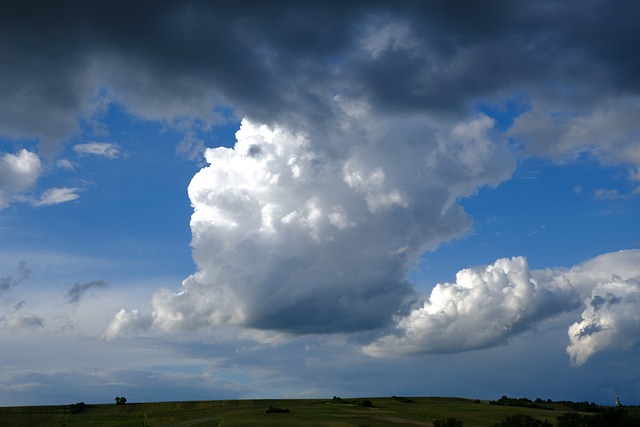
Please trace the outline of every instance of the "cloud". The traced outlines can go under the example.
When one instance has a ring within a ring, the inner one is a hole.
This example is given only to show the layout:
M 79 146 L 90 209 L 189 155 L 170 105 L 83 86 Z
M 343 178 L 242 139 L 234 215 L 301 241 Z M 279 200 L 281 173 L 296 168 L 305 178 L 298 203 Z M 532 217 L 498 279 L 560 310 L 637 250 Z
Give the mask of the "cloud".
M 41 195 L 39 199 L 32 203 L 36 206 L 45 206 L 68 202 L 78 199 L 80 197 L 77 193 L 79 190 L 79 188 L 52 188 L 47 190 Z
M 72 148 L 78 155 L 82 156 L 91 155 L 113 159 L 117 158 L 120 153 L 120 150 L 117 144 L 112 143 L 108 143 L 88 142 L 90 143 L 77 144 Z
M 536 325 L 564 312 L 571 313 L 584 302 L 582 321 L 567 327 L 571 342 L 567 350 L 573 364 L 580 365 L 597 352 L 635 344 L 639 326 L 638 320 L 640 263 L 640 249 L 604 254 L 567 269 L 530 270 L 524 257 L 498 260 L 489 266 L 464 269 L 457 273 L 455 283 L 437 284 L 424 300 L 407 314 L 397 317 L 394 331 L 363 347 L 364 353 L 378 357 L 400 356 L 415 354 L 454 353 L 500 345 L 517 335 L 533 329 Z
M 104 288 L 108 287 L 108 283 L 103 280 L 96 280 L 94 281 L 86 282 L 84 283 L 76 282 L 73 286 L 67 293 L 67 298 L 68 302 L 73 303 L 78 303 L 80 300 L 89 289 L 96 288 Z
M 11 329 L 34 329 L 43 327 L 45 325 L 45 321 L 41 317 L 34 315 L 21 314 L 16 312 L 10 312 L 1 317 L 0 318 L 0 322 L 3 323 L 6 328 Z
M 595 99 L 588 102 L 588 108 L 583 104 L 567 102 L 567 99 L 559 100 L 543 95 L 531 109 L 515 119 L 513 126 L 509 131 L 509 135 L 520 139 L 526 143 L 527 150 L 532 153 L 553 158 L 570 158 L 578 153 L 587 152 L 606 163 L 640 165 L 639 128 L 636 118 L 640 113 L 640 105 L 638 96 L 621 95 L 613 98 Z
M 578 296 L 569 283 L 562 281 L 549 283 L 539 282 L 531 271 L 525 258 L 517 257 L 509 259 L 500 259 L 490 266 L 464 269 L 457 273 L 456 282 L 436 285 L 422 305 L 412 310 L 407 316 L 399 318 L 396 325 L 398 335 L 387 335 L 364 347 L 363 352 L 373 356 L 392 356 L 431 353 L 451 353 L 496 346 L 507 342 L 510 338 L 531 328 L 539 322 L 559 313 L 576 307 L 579 302 Z
M 629 280 L 624 280 L 614 275 L 610 282 L 599 284 L 593 289 L 590 297 L 585 300 L 585 308 L 582 314 L 582 320 L 571 325 L 568 331 L 570 343 L 567 349 L 571 362 L 577 365 L 582 365 L 594 354 L 601 351 L 635 346 L 640 340 L 640 313 L 639 309 L 640 295 L 640 276 Z
M 41 173 L 41 163 L 39 157 L 34 153 L 25 149 L 21 149 L 17 154 L 5 153 L 0 156 L 0 209 L 6 207 L 13 201 L 16 194 L 26 191 L 35 185 Z
M 122 309 L 109 321 L 109 324 L 103 335 L 104 338 L 108 340 L 113 339 L 125 333 L 134 333 L 146 330 L 150 328 L 152 324 L 152 320 L 150 316 L 144 316 L 136 309 L 129 311 Z
M 0 133 L 15 138 L 41 138 L 44 152 L 51 152 L 56 143 L 78 132 L 79 123 L 87 123 L 108 104 L 116 104 L 137 117 L 171 123 L 186 117 L 206 128 L 225 119 L 213 107 L 223 105 L 256 122 L 293 126 L 299 122 L 319 126 L 330 114 L 334 95 L 368 102 L 375 112 L 394 114 L 468 115 L 480 101 L 500 106 L 517 96 L 530 101 L 530 106 L 515 123 L 512 133 L 530 145 L 529 151 L 544 155 L 567 157 L 575 151 L 590 150 L 604 160 L 639 164 L 636 141 L 640 66 L 631 47 L 639 42 L 635 24 L 627 18 L 639 9 L 635 3 L 621 0 L 613 2 L 591 2 L 585 5 L 487 2 L 480 7 L 474 4 L 331 2 L 281 2 L 267 6 L 230 2 L 152 4 L 144 1 L 120 6 L 92 3 L 79 6 L 74 3 L 36 8 L 17 3 L 5 8 L 0 24 L 4 38 L 15 41 L 1 52 L 0 90 L 7 95 L 0 111 Z M 55 12 L 58 20 L 48 19 Z
M 234 148 L 208 149 L 204 154 L 209 165 L 196 174 L 188 189 L 194 212 L 191 219 L 193 257 L 199 270 L 184 281 L 182 290 L 176 294 L 160 289 L 153 297 L 153 324 L 161 330 L 170 331 L 230 324 L 256 329 L 303 333 L 318 333 L 370 329 L 384 326 L 413 289 L 404 278 L 407 269 L 424 251 L 467 231 L 471 221 L 456 201 L 485 185 L 494 186 L 511 175 L 514 160 L 505 145 L 490 138 L 493 121 L 482 114 L 448 128 L 439 127 L 422 118 L 388 119 L 366 116 L 336 100 L 335 108 L 343 112 L 340 135 L 293 132 L 283 127 L 270 127 L 243 120 Z M 344 137 L 341 153 L 328 156 L 327 147 Z M 420 141 L 406 140 L 406 132 L 423 134 Z
M 15 278 L 11 275 L 0 278 L 0 295 L 5 292 L 25 281 L 31 276 L 31 271 L 23 260 L 18 263 L 19 277 Z
M 613 275 L 620 277 L 624 280 L 631 279 L 640 275 L 640 249 L 633 250 L 625 250 L 603 254 L 574 266 L 567 270 L 548 270 L 556 274 L 560 274 L 570 282 L 575 289 L 579 291 L 581 299 L 584 300 L 591 297 L 593 291 L 598 285 L 610 282 Z
M 56 162 L 56 166 L 58 166 L 58 167 L 66 170 L 71 171 L 75 170 L 75 167 L 73 163 L 67 159 L 58 159 Z

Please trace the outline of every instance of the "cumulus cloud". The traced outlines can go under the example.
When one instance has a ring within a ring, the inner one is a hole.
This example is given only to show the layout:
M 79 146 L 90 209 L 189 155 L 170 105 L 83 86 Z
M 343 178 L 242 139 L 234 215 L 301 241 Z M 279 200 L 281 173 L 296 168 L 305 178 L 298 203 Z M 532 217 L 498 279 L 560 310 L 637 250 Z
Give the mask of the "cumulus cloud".
M 574 312 L 584 300 L 582 321 L 567 327 L 570 341 L 567 351 L 573 364 L 580 365 L 596 352 L 635 345 L 640 325 L 638 314 L 638 300 L 640 269 L 640 250 L 630 250 L 604 254 L 567 269 L 555 268 L 531 271 L 524 257 L 497 260 L 494 264 L 461 270 L 456 276 L 456 282 L 436 285 L 424 301 L 406 315 L 396 317 L 395 331 L 363 347 L 365 354 L 380 357 L 432 353 L 453 353 L 504 344 L 511 338 L 562 312 Z
M 94 280 L 96 281 L 84 282 L 85 283 L 76 282 L 73 286 L 67 293 L 67 298 L 68 302 L 73 303 L 78 303 L 87 291 L 93 288 L 104 288 L 108 287 L 108 283 L 103 280 Z
M 496 185 L 511 175 L 514 161 L 505 145 L 490 138 L 493 122 L 485 116 L 477 116 L 448 128 L 439 128 L 422 118 L 390 120 L 359 115 L 337 101 L 346 121 L 358 123 L 340 134 L 344 138 L 343 153 L 329 157 L 326 151 L 333 136 L 294 132 L 283 127 L 272 128 L 243 120 L 234 148 L 208 149 L 204 154 L 209 165 L 196 174 L 188 189 L 194 212 L 191 220 L 193 255 L 199 271 L 185 280 L 179 293 L 160 290 L 153 297 L 153 325 L 165 331 L 203 327 L 227 323 L 257 329 L 309 333 L 369 329 L 385 325 L 404 300 L 412 295 L 412 286 L 403 278 L 406 270 L 422 252 L 469 230 L 470 220 L 456 201 L 485 185 Z M 419 142 L 405 139 L 406 128 L 421 129 L 423 137 Z
M 546 274 L 561 275 L 567 279 L 580 294 L 582 300 L 590 298 L 593 290 L 600 284 L 609 283 L 614 275 L 620 277 L 625 280 L 640 276 L 640 249 L 634 250 L 625 250 L 603 254 L 594 258 L 574 266 L 567 270 L 548 270 Z
M 25 149 L 21 149 L 17 154 L 5 153 L 0 156 L 0 209 L 6 207 L 13 201 L 16 194 L 29 190 L 37 181 L 41 173 L 41 163 L 39 157 L 34 153 Z
M 108 326 L 103 335 L 104 338 L 108 340 L 113 339 L 125 333 L 135 333 L 149 329 L 152 323 L 151 317 L 143 315 L 136 309 L 129 311 L 121 309 L 110 321 Z
M 77 144 L 72 148 L 77 154 L 81 156 L 92 155 L 112 159 L 116 158 L 120 154 L 120 150 L 117 144 L 111 143 L 87 142 L 89 143 Z
M 585 300 L 585 308 L 581 315 L 582 320 L 571 325 L 568 331 L 570 342 L 567 351 L 572 362 L 577 365 L 582 365 L 594 354 L 599 351 L 620 348 L 632 347 L 640 342 L 640 313 L 639 309 L 640 293 L 640 276 L 626 281 L 615 275 L 609 282 L 598 284 L 592 291 L 591 296 Z
M 456 274 L 456 283 L 437 284 L 421 306 L 413 310 L 405 317 L 399 318 L 396 326 L 399 334 L 385 336 L 363 348 L 365 353 L 375 356 L 391 356 L 428 353 L 450 353 L 495 346 L 506 342 L 513 336 L 530 328 L 540 321 L 577 306 L 579 302 L 578 295 L 567 281 L 557 280 L 550 283 L 542 283 L 538 281 L 523 257 L 501 259 L 489 266 L 465 269 Z

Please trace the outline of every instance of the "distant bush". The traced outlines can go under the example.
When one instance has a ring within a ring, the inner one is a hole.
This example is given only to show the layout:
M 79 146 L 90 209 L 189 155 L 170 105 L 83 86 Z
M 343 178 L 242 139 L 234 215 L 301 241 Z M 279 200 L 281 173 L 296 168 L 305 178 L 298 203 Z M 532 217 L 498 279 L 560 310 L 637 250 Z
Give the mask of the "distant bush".
M 269 408 L 265 410 L 265 413 L 288 413 L 291 411 L 288 409 L 283 409 L 270 406 Z
M 364 400 L 361 402 L 361 406 L 366 407 L 373 407 L 373 405 L 371 401 L 369 400 Z
M 501 398 L 496 401 L 490 401 L 491 404 L 503 406 L 512 406 L 533 408 L 540 409 L 554 410 L 554 408 L 549 407 L 542 405 L 543 401 L 539 398 L 534 402 L 527 398 L 510 398 L 506 396 L 502 396 Z
M 464 426 L 464 422 L 455 418 L 449 418 L 445 420 L 434 420 L 433 425 L 433 427 L 462 427 Z

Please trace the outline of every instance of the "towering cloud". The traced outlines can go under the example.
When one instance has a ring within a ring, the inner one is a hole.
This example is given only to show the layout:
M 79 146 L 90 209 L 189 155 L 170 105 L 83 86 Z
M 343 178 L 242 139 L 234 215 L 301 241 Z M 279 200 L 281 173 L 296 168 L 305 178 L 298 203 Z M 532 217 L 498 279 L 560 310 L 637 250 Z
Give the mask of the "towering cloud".
M 194 212 L 191 220 L 193 255 L 199 271 L 184 281 L 181 292 L 159 291 L 154 297 L 153 325 L 166 331 L 230 323 L 249 327 L 303 333 L 361 330 L 384 326 L 407 298 L 412 298 L 412 286 L 403 278 L 409 266 L 425 251 L 466 231 L 471 221 L 456 201 L 485 185 L 495 185 L 510 176 L 514 164 L 506 147 L 490 138 L 493 122 L 483 114 L 447 129 L 438 129 L 427 120 L 373 118 L 337 101 L 336 108 L 341 108 L 350 127 L 341 129 L 341 152 L 327 155 L 338 136 L 328 131 L 325 135 L 297 133 L 282 127 L 271 128 L 243 120 L 234 148 L 207 149 L 206 158 L 209 165 L 194 177 L 188 189 Z M 407 129 L 424 136 L 418 140 L 406 140 Z

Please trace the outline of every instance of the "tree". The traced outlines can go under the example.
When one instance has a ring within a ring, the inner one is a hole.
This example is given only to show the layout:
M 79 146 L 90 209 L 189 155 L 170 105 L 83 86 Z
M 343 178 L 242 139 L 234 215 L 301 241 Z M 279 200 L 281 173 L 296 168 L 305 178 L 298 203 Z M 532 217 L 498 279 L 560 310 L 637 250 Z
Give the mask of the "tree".
M 116 405 L 122 405 L 126 404 L 127 399 L 124 397 L 115 397 Z

